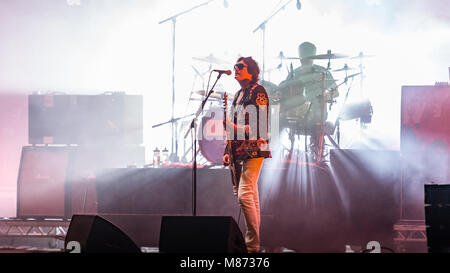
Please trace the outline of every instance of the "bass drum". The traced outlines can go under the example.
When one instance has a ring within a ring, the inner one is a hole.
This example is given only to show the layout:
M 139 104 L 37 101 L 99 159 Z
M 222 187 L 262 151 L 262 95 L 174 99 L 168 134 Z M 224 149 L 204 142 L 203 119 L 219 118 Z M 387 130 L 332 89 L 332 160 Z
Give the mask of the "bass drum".
M 222 159 L 227 142 L 226 135 L 223 126 L 223 109 L 219 107 L 214 107 L 204 112 L 202 119 L 201 126 L 199 126 L 198 135 L 199 150 L 204 157 L 210 162 L 214 164 L 222 165 Z

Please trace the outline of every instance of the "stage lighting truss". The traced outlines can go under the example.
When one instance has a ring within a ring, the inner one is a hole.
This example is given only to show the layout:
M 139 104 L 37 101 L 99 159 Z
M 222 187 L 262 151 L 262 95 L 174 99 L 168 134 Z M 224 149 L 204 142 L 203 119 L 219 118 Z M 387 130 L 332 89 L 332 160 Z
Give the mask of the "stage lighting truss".
M 422 243 L 426 245 L 427 241 L 425 221 L 417 220 L 402 220 L 394 225 L 394 231 L 395 233 L 394 242 L 397 247 L 398 252 L 402 252 L 402 249 L 409 243 Z
M 52 220 L 34 220 L 22 219 L 0 219 L 0 237 L 46 237 L 59 239 L 64 240 L 66 236 L 70 223 L 71 222 L 63 219 L 59 220 L 52 219 Z

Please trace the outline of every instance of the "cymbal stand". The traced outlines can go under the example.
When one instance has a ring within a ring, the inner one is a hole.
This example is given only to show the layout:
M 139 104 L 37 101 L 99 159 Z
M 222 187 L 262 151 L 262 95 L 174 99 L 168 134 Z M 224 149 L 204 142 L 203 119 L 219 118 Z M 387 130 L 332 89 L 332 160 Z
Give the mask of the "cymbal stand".
M 263 33 L 262 34 L 262 80 L 266 79 L 265 78 L 265 35 L 266 25 L 272 17 L 285 8 L 289 3 L 293 1 L 294 0 L 289 0 L 287 3 L 282 6 L 260 24 L 257 28 L 253 30 L 253 34 L 254 33 L 260 29 L 261 29 Z
M 326 89 L 325 86 L 325 82 L 327 74 L 331 68 L 331 57 L 327 59 L 328 61 L 326 72 L 321 72 L 321 87 L 322 91 L 321 98 L 321 111 L 320 132 L 318 142 L 316 163 L 323 163 L 324 158 L 325 142 L 325 135 L 329 138 L 333 145 L 339 147 L 331 137 L 327 134 L 326 129 L 326 122 L 325 118 L 326 116 L 326 110 L 327 102 L 325 94 Z M 331 49 L 326 53 L 331 56 Z M 330 108 L 333 101 L 331 100 Z M 338 86 L 334 87 L 337 88 Z
M 206 5 L 215 0 L 210 0 L 195 6 L 189 9 L 179 13 L 159 22 L 161 24 L 168 21 L 172 21 L 172 95 L 171 116 L 171 120 L 174 120 L 175 100 L 175 51 L 176 45 L 175 41 L 176 35 L 176 19 L 180 16 L 200 7 Z M 176 132 L 176 128 L 174 126 L 174 123 L 171 124 L 171 150 L 170 161 L 178 161 L 178 148 Z
M 326 72 L 322 72 L 321 75 L 321 85 L 322 89 L 321 100 L 321 113 L 320 130 L 319 137 L 317 145 L 317 149 L 316 162 L 319 163 L 323 161 L 324 153 L 324 148 L 325 142 L 324 144 L 325 128 L 325 113 L 326 109 L 325 88 L 325 80 Z M 329 61 L 328 66 L 328 68 L 330 63 Z
M 343 111 L 351 89 L 353 83 L 354 77 L 352 77 L 352 80 L 349 86 L 347 83 L 348 81 L 347 75 L 347 71 L 346 73 L 346 76 L 344 81 L 337 86 L 336 87 L 336 88 L 345 83 L 348 85 L 347 91 L 342 105 L 341 104 L 341 108 L 338 114 L 334 125 L 337 130 L 337 147 L 339 147 L 340 143 L 340 123 L 341 115 Z
M 364 96 L 363 87 L 364 86 L 363 83 L 364 76 L 363 71 L 363 59 L 362 55 L 363 57 L 363 53 L 362 50 L 359 54 L 359 56 L 362 56 L 358 59 L 360 59 L 360 63 L 359 66 L 361 78 L 360 81 L 360 86 L 361 100 Z
M 361 99 L 364 99 L 364 93 L 363 88 L 364 84 L 363 83 L 364 79 L 363 68 L 363 59 L 362 57 L 358 58 L 360 59 L 359 70 L 360 68 L 360 87 Z M 363 133 L 363 129 L 365 128 L 365 123 L 364 125 L 361 121 L 361 119 L 359 119 L 360 125 L 360 137 Z M 363 52 L 361 51 L 359 55 L 362 56 L 363 56 Z

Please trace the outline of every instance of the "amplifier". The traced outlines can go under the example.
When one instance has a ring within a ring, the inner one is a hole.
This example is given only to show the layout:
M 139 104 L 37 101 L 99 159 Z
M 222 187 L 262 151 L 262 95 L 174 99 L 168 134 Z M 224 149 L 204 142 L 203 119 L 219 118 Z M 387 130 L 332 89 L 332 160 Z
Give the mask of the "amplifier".
M 29 95 L 29 144 L 91 144 L 95 145 L 100 144 L 142 144 L 143 140 L 143 99 L 141 95 L 126 95 L 122 94 L 104 95 Z
M 43 218 L 47 217 L 68 218 L 77 213 L 95 213 L 97 209 L 97 199 L 95 183 L 95 174 L 98 170 L 109 167 L 125 167 L 129 165 L 143 165 L 145 157 L 144 147 L 92 147 L 58 146 L 26 146 L 22 148 L 22 153 L 17 184 L 17 217 L 36 217 Z

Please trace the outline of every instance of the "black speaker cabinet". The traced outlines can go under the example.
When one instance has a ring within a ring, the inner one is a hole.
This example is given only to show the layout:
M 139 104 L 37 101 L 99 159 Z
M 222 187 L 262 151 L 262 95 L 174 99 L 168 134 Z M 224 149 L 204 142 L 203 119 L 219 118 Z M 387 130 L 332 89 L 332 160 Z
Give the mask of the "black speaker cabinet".
M 163 216 L 161 224 L 161 229 L 159 245 L 159 251 L 162 253 L 247 253 L 244 239 L 237 224 L 232 217 L 224 216 Z
M 424 195 L 425 203 L 425 218 L 428 252 L 431 253 L 450 253 L 450 185 L 425 184 L 424 187 L 425 197 Z
M 74 215 L 72 218 L 65 241 L 65 248 L 66 250 L 72 246 L 79 245 L 81 253 L 139 253 L 141 252 L 139 248 L 125 233 L 108 221 L 96 215 Z

